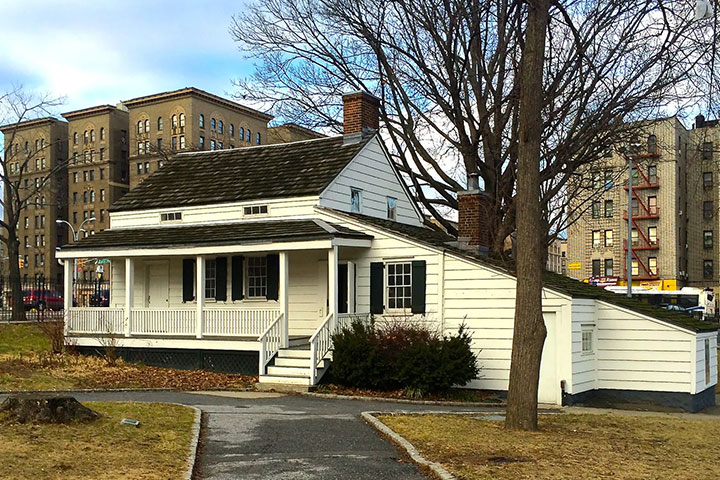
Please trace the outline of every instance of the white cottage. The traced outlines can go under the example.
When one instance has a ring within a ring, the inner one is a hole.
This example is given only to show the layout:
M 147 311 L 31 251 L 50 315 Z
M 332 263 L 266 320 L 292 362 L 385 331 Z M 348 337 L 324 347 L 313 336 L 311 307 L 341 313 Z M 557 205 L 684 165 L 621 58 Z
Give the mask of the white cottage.
M 377 134 L 367 128 L 377 128 L 377 100 L 363 93 L 344 96 L 346 135 L 285 144 L 178 154 L 110 209 L 111 228 L 63 248 L 57 255 L 65 264 L 66 336 L 81 350 L 96 350 L 111 335 L 121 355 L 148 363 L 259 373 L 261 382 L 315 385 L 331 362 L 331 333 L 354 318 L 367 319 L 371 314 L 390 320 L 411 315 L 451 333 L 464 321 L 471 331 L 482 374 L 468 387 L 501 391 L 507 389 L 514 314 L 515 278 L 504 266 L 495 264 L 480 253 L 485 233 L 481 214 L 484 198 L 478 190 L 463 192 L 460 201 L 461 241 L 426 225 Z M 545 281 L 543 311 L 548 332 L 542 359 L 539 401 L 552 404 L 570 404 L 590 395 L 609 394 L 677 405 L 693 412 L 713 404 L 717 372 L 717 330 L 710 325 L 675 313 L 647 306 L 548 272 Z M 72 259 L 89 257 L 113 259 L 109 308 L 72 308 Z

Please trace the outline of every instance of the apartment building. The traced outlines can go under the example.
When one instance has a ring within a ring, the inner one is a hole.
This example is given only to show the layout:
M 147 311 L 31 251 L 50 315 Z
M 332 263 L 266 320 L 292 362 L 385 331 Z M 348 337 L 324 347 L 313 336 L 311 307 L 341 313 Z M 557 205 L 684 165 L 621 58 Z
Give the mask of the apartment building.
M 21 275 L 24 282 L 39 281 L 61 282 L 62 278 L 62 267 L 55 261 L 55 249 L 65 243 L 65 237 L 55 220 L 67 218 L 67 173 L 66 166 L 68 155 L 67 134 L 67 125 L 64 121 L 49 117 L 25 121 L 1 127 L 4 138 L 8 176 L 13 183 L 18 182 L 21 197 L 32 195 L 29 206 L 21 213 L 18 229 L 20 243 Z M 5 258 L 4 271 L 8 271 Z
M 267 132 L 267 144 L 289 143 L 292 142 L 326 137 L 325 135 L 293 123 L 288 123 L 278 126 L 268 127 Z
M 69 157 L 67 177 L 68 181 L 68 220 L 72 228 L 63 225 L 67 242 L 73 242 L 75 233 L 80 237 L 92 235 L 109 227 L 108 207 L 129 191 L 129 175 L 128 112 L 122 108 L 109 105 L 101 105 L 65 113 L 62 115 L 68 122 L 68 137 Z M 93 273 L 97 271 L 97 259 L 80 262 L 79 271 L 80 278 L 87 280 L 94 278 Z M 105 272 L 105 278 L 109 278 L 109 272 Z
M 128 110 L 130 130 L 130 140 L 129 160 L 130 166 L 130 188 L 134 188 L 162 165 L 167 158 L 176 152 L 198 150 L 216 150 L 265 144 L 268 130 L 267 123 L 274 117 L 196 88 L 189 88 L 136 98 L 122 102 Z
M 563 275 L 567 275 L 567 240 L 560 238 L 555 238 L 548 246 L 548 254 L 546 264 L 546 270 Z
M 579 217 L 568 231 L 568 262 L 579 262 L 582 268 L 568 271 L 570 275 L 580 280 L 601 276 L 618 276 L 621 282 L 626 280 L 628 217 L 627 157 L 633 160 L 632 227 L 631 231 L 633 284 L 674 289 L 689 286 L 716 288 L 720 283 L 718 271 L 720 249 L 717 244 L 718 233 L 718 188 L 720 129 L 717 120 L 707 121 L 699 115 L 690 131 L 675 117 L 648 122 L 643 127 L 644 134 L 633 140 L 628 150 L 622 154 L 615 152 L 598 165 L 585 172 L 588 188 L 587 196 L 579 199 L 576 205 L 583 204 Z

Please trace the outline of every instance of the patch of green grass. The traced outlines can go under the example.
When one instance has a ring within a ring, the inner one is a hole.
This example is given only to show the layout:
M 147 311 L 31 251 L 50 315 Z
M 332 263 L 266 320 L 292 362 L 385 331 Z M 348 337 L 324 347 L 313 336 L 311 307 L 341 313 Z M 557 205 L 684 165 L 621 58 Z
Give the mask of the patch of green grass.
M 622 480 L 651 479 L 693 479 L 716 475 L 720 470 L 720 420 L 694 420 L 665 416 L 597 415 L 560 414 L 556 415 L 541 415 L 539 432 L 506 431 L 502 422 L 479 419 L 469 415 L 436 416 L 432 415 L 404 416 L 384 416 L 381 420 L 413 444 L 425 458 L 440 463 L 456 476 L 468 480 L 506 480 L 522 478 L 564 480 L 613 478 Z
M 183 478 L 191 439 L 194 411 L 185 406 L 155 403 L 134 403 L 88 402 L 84 404 L 102 415 L 96 422 L 69 425 L 9 424 L 0 415 L 0 459 L 0 478 L 10 480 L 31 479 L 87 479 L 108 480 L 112 479 L 147 480 Z M 123 417 L 142 421 L 138 428 L 119 424 Z
M 34 352 L 38 353 L 50 350 L 50 342 L 37 325 L 30 324 L 26 325 L 20 324 L 10 324 L 8 325 L 0 325 L 0 354 L 24 354 Z

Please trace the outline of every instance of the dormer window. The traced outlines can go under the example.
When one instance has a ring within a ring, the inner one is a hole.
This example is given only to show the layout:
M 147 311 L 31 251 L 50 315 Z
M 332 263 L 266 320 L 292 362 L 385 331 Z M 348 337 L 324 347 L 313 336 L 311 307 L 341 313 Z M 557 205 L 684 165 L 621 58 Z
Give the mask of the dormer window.
M 268 213 L 268 209 L 267 205 L 256 205 L 252 206 L 248 206 L 244 207 L 244 215 L 248 216 L 251 215 L 264 215 Z
M 180 221 L 182 220 L 182 213 L 180 212 L 171 212 L 169 213 L 162 213 L 161 216 L 161 221 L 163 222 Z
M 387 197 L 387 218 L 391 220 L 396 220 L 396 205 L 397 201 L 396 199 L 391 197 Z
M 350 200 L 351 212 L 356 213 L 360 213 L 362 204 L 362 191 L 357 189 L 351 189 L 351 196 Z

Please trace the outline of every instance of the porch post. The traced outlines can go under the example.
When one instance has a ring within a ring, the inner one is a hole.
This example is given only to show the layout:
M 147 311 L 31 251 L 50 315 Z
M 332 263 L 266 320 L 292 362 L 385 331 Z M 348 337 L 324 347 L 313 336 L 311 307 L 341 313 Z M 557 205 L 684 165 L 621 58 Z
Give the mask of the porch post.
M 279 254 L 279 275 L 280 279 L 279 286 L 279 301 L 281 313 L 283 314 L 283 335 L 282 348 L 289 348 L 289 321 L 288 302 L 289 272 L 289 256 L 287 252 L 281 251 Z
M 337 299 L 338 285 L 338 247 L 334 245 L 328 250 L 328 287 L 329 313 L 333 313 L 333 318 L 331 328 L 334 332 L 335 325 L 337 321 L 338 303 Z
M 134 272 L 134 259 L 128 256 L 125 260 L 125 326 L 125 337 L 131 337 L 131 319 L 134 296 Z
M 196 261 L 196 305 L 197 309 L 196 314 L 196 338 L 200 339 L 203 337 L 204 319 L 205 291 L 205 258 L 202 256 L 197 256 Z
M 348 266 L 347 270 L 348 280 L 347 282 L 348 288 L 347 296 L 348 300 L 348 313 L 356 313 L 356 306 L 355 273 L 355 262 L 348 261 L 347 266 Z
M 73 260 L 66 259 L 63 263 L 64 273 L 64 315 L 65 319 L 64 324 L 64 335 L 67 336 L 69 332 L 69 327 L 71 316 L 71 312 L 73 296 Z

